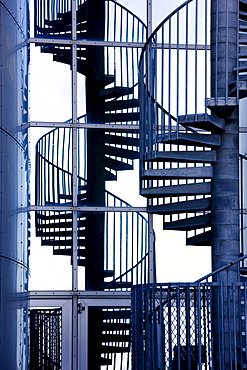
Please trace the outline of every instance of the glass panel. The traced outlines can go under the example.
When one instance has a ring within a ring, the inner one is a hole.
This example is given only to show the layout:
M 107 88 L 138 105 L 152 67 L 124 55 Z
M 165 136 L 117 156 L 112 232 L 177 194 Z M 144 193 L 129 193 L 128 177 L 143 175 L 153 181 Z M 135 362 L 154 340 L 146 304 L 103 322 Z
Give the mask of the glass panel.
M 71 50 L 69 46 L 60 45 L 36 44 L 36 47 L 31 44 L 31 56 L 32 62 L 30 70 L 30 84 L 31 88 L 30 103 L 30 108 L 29 112 L 31 121 L 63 122 L 71 118 L 72 114 L 71 101 L 72 97 L 71 92 Z

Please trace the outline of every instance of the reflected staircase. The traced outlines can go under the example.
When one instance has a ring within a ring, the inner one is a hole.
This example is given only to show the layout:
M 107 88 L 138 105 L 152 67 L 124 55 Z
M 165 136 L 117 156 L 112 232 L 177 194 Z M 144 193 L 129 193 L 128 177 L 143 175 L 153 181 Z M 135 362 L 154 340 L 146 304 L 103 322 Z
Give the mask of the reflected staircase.
M 139 111 L 137 73 L 137 65 L 140 53 L 138 49 L 124 50 L 120 48 L 84 46 L 77 45 L 77 72 L 85 76 L 86 86 L 87 114 L 84 118 L 86 123 L 92 124 L 92 129 L 88 128 L 82 142 L 87 142 L 87 155 L 78 154 L 81 165 L 87 173 L 87 179 L 78 174 L 78 207 L 97 206 L 130 207 L 127 203 L 105 190 L 105 181 L 117 180 L 117 171 L 132 170 L 134 161 L 139 158 Z M 141 214 L 126 216 L 121 213 L 119 226 L 116 221 L 117 217 L 114 212 L 113 222 L 107 214 L 93 214 L 85 211 L 77 212 L 77 264 L 86 268 L 86 290 L 129 290 L 134 283 L 146 282 L 147 276 L 147 241 L 134 241 L 146 233 L 147 222 Z M 41 245 L 53 246 L 53 254 L 70 256 L 72 262 L 72 216 L 72 212 L 62 210 L 63 206 L 67 207 L 72 205 L 71 129 L 58 128 L 48 133 L 39 140 L 36 147 L 36 205 L 61 206 L 61 211 L 36 211 L 36 235 L 41 237 Z M 109 369 L 117 369 L 120 365 L 130 369 L 131 331 L 131 308 L 116 307 L 105 309 L 101 307 L 89 307 L 89 330 L 88 343 L 89 369 L 95 370 L 105 366 Z M 88 0 L 79 2 L 76 12 L 76 40 L 85 40 L 145 42 L 145 25 L 124 7 L 114 1 Z M 50 44 L 42 43 L 42 38 L 70 40 L 72 36 L 72 28 L 71 24 L 72 14 L 68 4 L 63 11 L 50 10 L 46 0 L 35 6 L 35 36 L 41 40 L 35 45 L 40 46 L 42 53 L 53 54 L 53 60 L 65 64 L 72 65 L 72 55 L 71 46 L 54 42 Z M 109 262 L 118 253 L 123 254 L 115 265 Z M 126 232 L 129 245 L 125 240 L 117 242 L 117 230 L 123 239 Z M 115 234 L 111 235 L 109 229 L 116 228 Z M 132 32 L 127 31 L 132 24 Z M 116 247 L 120 243 L 120 252 Z M 94 128 L 94 124 L 101 127 Z M 115 20 L 118 17 L 118 26 Z

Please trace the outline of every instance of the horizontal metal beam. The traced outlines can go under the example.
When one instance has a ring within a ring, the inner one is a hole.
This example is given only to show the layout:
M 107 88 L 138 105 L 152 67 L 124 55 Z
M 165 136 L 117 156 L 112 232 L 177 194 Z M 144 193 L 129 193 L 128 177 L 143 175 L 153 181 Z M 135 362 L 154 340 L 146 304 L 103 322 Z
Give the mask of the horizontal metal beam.
M 60 45 L 69 45 L 86 46 L 84 47 L 91 46 L 119 47 L 134 48 L 143 48 L 145 45 L 145 43 L 135 42 L 130 42 L 108 41 L 102 41 L 80 40 L 73 40 L 46 38 L 31 38 L 27 40 L 27 43 L 51 44 Z M 157 43 L 151 43 L 152 47 L 155 49 L 171 49 L 192 50 L 210 50 L 210 45 L 181 44 Z
M 64 128 L 74 128 L 95 129 L 101 129 L 108 131 L 108 130 L 115 131 L 124 131 L 122 130 L 131 131 L 138 131 L 139 129 L 139 125 L 116 124 L 103 124 L 87 123 L 83 123 L 61 122 L 46 122 L 32 121 L 28 123 L 21 126 L 21 130 L 22 130 L 33 127 L 39 127 Z
M 147 208 L 145 207 L 110 207 L 112 206 L 104 207 L 81 207 L 61 205 L 62 206 L 36 206 L 32 205 L 28 207 L 27 206 L 27 211 L 53 211 L 58 212 L 65 211 L 70 212 L 70 211 L 91 212 L 143 212 L 147 212 Z
M 75 128 L 94 129 L 113 130 L 120 131 L 124 130 L 131 131 L 138 131 L 139 129 L 139 125 L 115 124 L 107 124 L 85 123 L 59 122 L 55 122 L 35 121 L 31 121 L 27 123 L 20 126 L 19 127 L 19 131 L 29 128 L 34 127 L 41 128 L 39 127 L 56 128 L 71 128 L 71 127 Z M 247 127 L 239 127 L 239 132 L 242 133 L 247 133 Z M 153 131 L 159 130 L 162 127 L 157 127 L 155 124 L 153 127 L 152 125 Z M 179 131 L 181 132 L 186 131 L 185 127 L 181 127 Z M 172 128 L 172 130 L 176 131 L 176 127 L 175 124 Z M 169 126 L 165 126 L 165 130 L 167 130 Z M 198 132 L 202 131 L 201 129 L 197 129 Z
M 131 296 L 131 292 L 123 291 L 124 292 L 118 291 L 88 291 L 80 290 L 76 291 L 68 290 L 52 290 L 46 291 L 41 290 L 37 291 L 29 291 L 27 296 L 31 299 L 47 299 L 45 298 L 54 299 L 66 298 L 69 299 L 73 297 L 73 296 L 77 296 L 82 299 L 98 299 L 102 298 L 107 299 L 129 299 Z

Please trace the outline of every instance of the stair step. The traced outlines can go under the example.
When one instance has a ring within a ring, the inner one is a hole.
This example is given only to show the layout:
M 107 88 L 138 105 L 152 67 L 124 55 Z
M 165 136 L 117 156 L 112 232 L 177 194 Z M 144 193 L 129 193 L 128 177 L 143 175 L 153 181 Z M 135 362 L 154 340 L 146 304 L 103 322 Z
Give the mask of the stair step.
M 131 159 L 139 159 L 139 152 L 132 150 L 115 147 L 107 145 L 105 145 L 105 153 L 108 155 L 122 158 Z
M 46 246 L 50 246 L 67 247 L 71 247 L 72 245 L 72 239 L 58 240 L 53 240 L 47 239 L 49 240 L 41 240 L 41 244 Z M 77 245 L 80 246 L 85 246 L 85 240 L 83 239 L 78 239 L 77 241 Z
M 140 113 L 138 112 L 130 112 L 128 113 L 106 113 L 105 116 L 105 122 L 109 123 L 116 122 L 126 122 L 139 121 L 140 119 Z
M 71 237 L 72 235 L 72 230 L 56 230 L 58 231 L 53 231 L 43 232 L 42 235 L 43 238 L 49 238 L 56 237 L 54 238 L 65 237 Z M 80 236 L 85 236 L 85 230 L 78 229 L 77 233 L 79 237 Z
M 96 86 L 100 89 L 102 89 L 106 86 L 114 82 L 115 80 L 115 76 L 113 75 L 101 75 L 97 74 L 94 78 L 94 83 L 98 85 Z
M 131 340 L 131 335 L 121 334 L 109 334 L 107 333 L 102 335 L 102 342 L 121 342 L 119 343 L 126 342 L 130 342 Z
M 247 81 L 239 81 L 238 85 L 239 97 L 241 99 L 247 97 Z M 235 82 L 235 86 L 230 90 L 229 95 L 230 96 L 234 96 L 236 93 L 237 87 Z
M 79 266 L 86 267 L 87 265 L 87 261 L 85 259 L 81 259 L 79 257 L 77 260 L 77 265 Z M 72 259 L 71 261 L 71 266 L 72 264 Z
M 124 289 L 131 288 L 133 284 L 130 282 L 117 282 L 114 281 L 110 282 L 103 282 L 103 284 L 102 288 L 105 289 Z
M 72 256 L 73 252 L 72 248 L 66 248 L 62 249 L 53 249 L 53 254 L 55 255 L 59 255 Z M 86 257 L 86 251 L 87 250 L 78 248 L 77 251 L 77 255 L 79 256 Z
M 115 100 L 107 102 L 105 102 L 105 111 L 112 111 L 124 109 L 134 108 L 139 107 L 139 103 L 138 99 L 128 99 L 126 100 Z
M 156 214 L 162 214 L 164 215 L 184 213 L 191 213 L 210 210 L 211 201 L 210 203 L 210 198 L 203 198 L 205 199 L 200 199 L 185 201 L 171 203 L 162 205 L 152 206 L 148 206 L 148 212 Z
M 178 117 L 178 123 L 184 125 L 195 128 L 197 128 L 209 131 L 216 132 L 220 132 L 224 131 L 225 127 L 225 120 L 220 118 L 219 117 L 207 114 L 194 114 L 190 115 L 182 115 Z
M 105 270 L 101 273 L 98 273 L 97 271 L 97 276 L 100 277 L 105 277 L 103 278 L 112 277 L 114 276 L 114 270 Z
M 186 239 L 186 245 L 203 246 L 211 246 L 211 239 L 212 235 L 211 230 L 210 230 L 194 236 Z
M 106 89 L 102 89 L 99 93 L 99 97 L 106 99 L 119 98 L 119 97 L 128 95 L 133 94 L 134 89 L 131 87 L 132 88 L 126 87 L 117 87 L 117 86 L 115 87 Z
M 72 200 L 73 198 L 72 194 L 59 194 L 59 199 L 68 200 Z M 77 200 L 79 201 L 83 201 L 87 199 L 87 193 L 85 192 L 77 195 Z
M 170 143 L 186 145 L 197 146 L 201 146 L 213 148 L 219 147 L 220 145 L 221 140 L 220 135 L 209 134 L 187 133 L 178 133 L 178 137 L 176 132 L 172 132 L 171 135 L 166 134 L 164 135 L 160 135 L 160 137 L 158 137 L 158 142 L 166 143 Z
M 212 215 L 208 214 L 207 215 L 192 217 L 175 221 L 171 222 L 164 222 L 163 227 L 164 229 L 169 230 L 176 230 L 185 231 L 194 230 L 199 228 L 203 228 L 211 226 L 211 216 Z
M 242 72 L 247 72 L 247 62 L 243 61 L 240 61 L 239 64 L 238 71 L 244 73 Z M 235 70 L 236 72 L 236 69 Z
M 132 170 L 133 168 L 134 167 L 130 164 L 120 161 L 107 157 L 105 157 L 105 166 L 109 168 L 117 171 L 124 170 Z
M 76 13 L 77 17 L 77 23 L 81 22 L 82 18 L 86 16 L 86 10 L 87 2 L 85 1 L 84 3 L 78 6 L 78 9 Z M 61 19 L 71 21 L 72 14 L 71 11 L 66 11 L 68 12 L 61 13 L 57 13 L 57 17 Z
M 57 20 L 57 22 L 53 21 L 53 23 L 47 24 L 47 21 L 45 22 L 47 27 L 41 27 L 37 26 L 37 30 L 41 33 L 47 35 L 55 34 L 59 34 L 62 33 L 61 37 L 63 35 L 65 34 L 63 33 L 70 32 L 71 35 L 71 27 L 72 29 L 71 23 L 65 21 Z M 86 31 L 87 29 L 87 24 L 85 21 L 77 24 L 77 32 L 80 31 Z
M 85 75 L 87 75 L 88 71 L 90 67 L 90 66 L 86 60 L 83 60 L 77 59 L 77 71 L 82 74 Z M 53 56 L 53 60 L 58 62 L 66 64 L 71 65 L 71 60 L 70 56 L 64 55 L 58 55 L 54 54 Z
M 47 44 L 49 45 L 40 44 L 42 53 L 47 53 L 54 54 L 58 56 L 65 56 L 71 58 L 71 51 L 70 49 L 66 49 L 62 46 L 56 45 Z M 77 56 L 78 60 L 81 60 L 86 59 L 87 55 L 87 53 L 86 48 L 78 48 L 77 51 Z M 37 43 L 36 45 L 38 45 Z
M 130 137 L 121 135 L 113 135 L 105 134 L 105 141 L 107 144 L 111 144 L 122 145 L 139 147 L 139 138 L 134 137 Z
M 247 267 L 240 267 L 240 274 L 243 275 L 247 275 Z
M 200 167 L 184 167 L 178 168 L 160 169 L 156 169 L 144 170 L 143 173 L 142 179 L 152 179 L 150 180 L 159 179 L 208 179 L 212 178 L 213 174 L 213 170 L 211 166 L 204 166 Z
M 123 332 L 129 331 L 131 330 L 132 324 L 130 323 L 114 323 L 111 322 L 107 323 L 102 323 L 101 326 L 102 330 L 105 331 L 125 331 Z
M 103 366 L 108 366 L 112 365 L 112 360 L 107 358 L 101 357 L 100 361 L 100 365 Z
M 243 45 L 247 43 L 247 33 L 239 33 L 239 43 L 240 45 L 244 44 Z M 245 24 L 247 27 L 247 22 Z
M 153 152 L 149 154 L 147 153 L 145 157 L 145 160 L 150 161 L 164 161 L 169 162 L 202 163 L 212 163 L 216 162 L 216 151 L 212 150 L 189 151 L 183 151 L 169 151 L 157 152 Z
M 145 189 L 141 189 L 141 195 L 145 196 L 149 198 L 155 198 L 167 196 L 191 195 L 207 195 L 211 194 L 211 182 L 202 182 L 200 183 L 195 183 L 179 185 L 175 185 L 160 187 L 152 187 Z
M 116 181 L 117 179 L 117 175 L 106 169 L 104 170 L 105 174 L 105 181 Z
M 54 214 L 49 214 L 49 211 L 47 211 L 46 214 L 43 214 L 36 212 L 36 219 L 41 220 L 46 220 L 44 221 L 53 220 L 64 220 L 68 219 L 72 220 L 72 213 L 70 212 L 63 213 L 61 212 Z
M 102 311 L 103 318 L 104 320 L 115 319 L 130 319 L 132 314 L 130 309 L 124 309 L 126 310 L 121 309 L 123 310 L 112 310 Z M 107 324 L 108 326 L 108 323 Z
M 58 229 L 64 228 L 69 229 L 67 228 L 72 228 L 72 221 L 65 221 L 61 222 L 57 222 L 41 223 L 35 226 L 42 229 L 54 229 L 60 228 Z M 82 219 L 84 220 L 78 220 L 77 222 L 77 226 L 78 228 L 85 227 L 86 225 L 86 219 Z
M 106 346 L 102 345 L 101 348 L 101 353 L 125 353 L 130 352 L 130 348 L 129 346 L 123 347 L 125 346 L 120 347 L 122 346 Z

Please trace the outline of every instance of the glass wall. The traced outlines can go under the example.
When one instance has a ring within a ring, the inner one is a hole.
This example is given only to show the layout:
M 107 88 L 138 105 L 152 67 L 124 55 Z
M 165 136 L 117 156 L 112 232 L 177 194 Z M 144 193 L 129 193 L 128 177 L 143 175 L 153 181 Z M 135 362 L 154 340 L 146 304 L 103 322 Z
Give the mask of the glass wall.
M 28 85 L 27 79 L 28 73 L 29 52 L 27 44 L 24 43 L 28 36 L 28 2 L 24 0 L 10 0 L 4 3 L 0 2 L 0 33 L 1 37 L 0 56 L 0 75 L 1 101 L 0 106 L 1 110 L 0 121 L 0 150 L 1 154 L 0 169 L 0 209 L 0 292 L 1 296 L 0 307 L 0 331 L 1 335 L 0 354 L 0 368 L 8 370 L 27 368 L 28 351 L 26 346 L 28 333 L 27 316 L 27 306 L 28 252 L 28 238 L 29 216 L 27 209 L 29 202 L 28 186 L 29 182 L 29 164 L 27 147 L 28 143 L 27 131 L 22 129 L 21 125 L 25 124 L 28 120 L 28 109 L 27 105 Z

